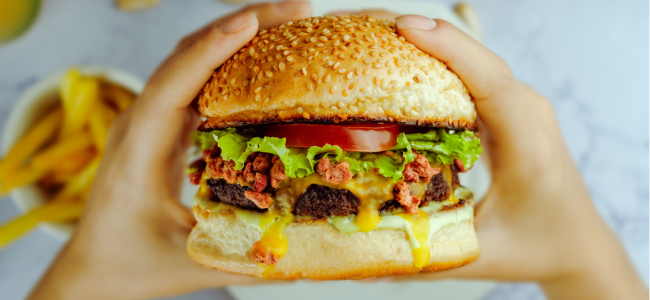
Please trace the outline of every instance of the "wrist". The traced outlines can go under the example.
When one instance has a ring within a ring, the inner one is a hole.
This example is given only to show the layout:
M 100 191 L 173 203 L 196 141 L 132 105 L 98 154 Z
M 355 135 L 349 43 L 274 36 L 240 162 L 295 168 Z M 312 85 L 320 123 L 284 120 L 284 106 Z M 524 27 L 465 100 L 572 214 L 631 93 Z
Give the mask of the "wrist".
M 561 299 L 648 299 L 647 289 L 629 260 L 617 237 L 601 219 L 592 224 L 601 228 L 590 228 L 587 242 L 582 243 L 583 247 L 575 251 L 579 255 L 568 265 L 572 266 L 564 273 L 553 278 L 538 281 L 548 299 L 556 300 Z
M 111 289 L 111 283 L 104 280 L 96 269 L 96 263 L 92 263 L 82 250 L 74 246 L 74 239 L 63 248 L 53 263 L 40 280 L 28 298 L 29 300 L 52 299 L 63 299 L 67 300 L 84 299 L 124 299 L 124 297 L 112 294 L 120 289 Z

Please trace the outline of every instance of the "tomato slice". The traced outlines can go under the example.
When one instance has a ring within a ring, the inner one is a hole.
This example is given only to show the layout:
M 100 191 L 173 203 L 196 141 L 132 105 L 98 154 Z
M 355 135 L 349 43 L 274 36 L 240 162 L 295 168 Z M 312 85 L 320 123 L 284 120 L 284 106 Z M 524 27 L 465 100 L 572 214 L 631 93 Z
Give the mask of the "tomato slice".
M 284 125 L 264 126 L 265 136 L 269 136 L 281 138 L 286 138 L 286 147 L 301 147 L 305 148 L 313 146 L 317 146 L 321 147 L 327 144 L 340 146 L 344 151 L 365 152 L 378 152 L 390 149 L 397 144 L 397 138 L 400 132 L 398 125 L 391 124 L 376 125 L 372 124 L 331 125 L 309 124 L 288 124 Z

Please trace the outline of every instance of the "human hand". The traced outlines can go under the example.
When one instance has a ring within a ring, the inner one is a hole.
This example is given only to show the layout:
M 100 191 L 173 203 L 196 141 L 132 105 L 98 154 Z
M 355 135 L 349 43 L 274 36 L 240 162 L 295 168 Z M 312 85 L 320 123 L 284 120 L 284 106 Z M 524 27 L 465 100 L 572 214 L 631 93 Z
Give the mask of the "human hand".
M 237 13 L 219 19 L 181 40 L 173 52 L 152 75 L 139 99 L 115 122 L 110 131 L 103 159 L 76 231 L 31 295 L 29 299 L 138 299 L 167 296 L 208 287 L 217 287 L 235 284 L 256 284 L 264 281 L 239 275 L 232 275 L 205 268 L 193 262 L 187 255 L 186 240 L 195 221 L 190 211 L 180 204 L 179 199 L 186 161 L 185 153 L 189 145 L 188 135 L 198 127 L 199 116 L 189 105 L 216 68 L 252 39 L 258 29 L 278 25 L 292 20 L 312 16 L 309 2 L 291 1 L 252 5 Z
M 492 184 L 487 194 L 476 208 L 475 221 L 481 252 L 478 260 L 461 268 L 439 273 L 421 274 L 397 279 L 477 278 L 513 281 L 537 281 L 551 299 L 627 299 L 648 298 L 647 291 L 628 259 L 617 238 L 596 212 L 582 178 L 566 147 L 549 101 L 525 85 L 515 80 L 505 62 L 478 42 L 447 22 L 414 15 L 396 17 L 398 33 L 422 50 L 445 63 L 466 85 L 476 104 L 486 159 L 491 170 Z

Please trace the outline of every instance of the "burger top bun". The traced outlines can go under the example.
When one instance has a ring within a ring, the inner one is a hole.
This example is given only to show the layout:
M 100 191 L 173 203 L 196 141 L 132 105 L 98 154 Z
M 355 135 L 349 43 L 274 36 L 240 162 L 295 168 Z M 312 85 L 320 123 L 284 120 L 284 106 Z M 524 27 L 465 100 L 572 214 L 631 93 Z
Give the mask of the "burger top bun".
M 441 62 L 418 49 L 397 33 L 394 21 L 365 16 L 329 16 L 305 19 L 262 30 L 246 45 L 215 71 L 198 96 L 198 109 L 207 120 L 201 125 L 203 130 L 256 124 L 321 122 L 334 123 L 379 122 L 461 129 L 476 129 L 476 113 L 474 104 L 464 84 Z

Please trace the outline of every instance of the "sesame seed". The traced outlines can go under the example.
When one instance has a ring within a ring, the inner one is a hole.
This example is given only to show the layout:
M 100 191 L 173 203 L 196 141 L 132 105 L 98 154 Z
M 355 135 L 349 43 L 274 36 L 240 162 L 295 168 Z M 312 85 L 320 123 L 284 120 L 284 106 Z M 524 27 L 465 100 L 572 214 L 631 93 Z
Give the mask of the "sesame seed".
M 303 112 L 302 114 L 304 118 L 309 120 L 310 118 L 309 114 L 307 112 Z
M 348 41 L 350 38 L 350 36 L 346 34 L 347 35 L 344 35 L 343 39 L 344 41 Z
M 266 76 L 268 77 L 272 77 L 273 74 L 270 70 L 266 70 L 265 73 Z
M 244 87 L 248 86 L 249 82 L 248 78 L 247 80 L 246 78 L 243 82 L 243 86 L 246 86 Z
M 313 81 L 318 82 L 318 76 L 317 74 L 313 74 L 312 73 L 311 78 Z
M 232 84 L 230 85 L 235 85 L 236 81 L 236 77 L 232 79 L 230 83 Z
M 337 89 L 337 88 L 336 86 L 332 86 L 330 90 L 330 92 L 331 94 L 336 93 Z
M 287 56 L 287 61 L 292 61 L 293 60 L 293 56 L 292 55 L 288 55 L 290 56 Z
M 374 68 L 379 69 L 384 67 L 384 65 L 379 63 L 375 63 L 377 64 L 374 64 Z
M 352 78 L 353 74 L 353 72 L 349 72 L 346 77 L 349 79 Z
M 329 39 L 325 36 L 320 36 L 320 41 L 325 42 Z
M 251 47 L 249 52 L 251 56 L 252 55 L 256 52 L 255 51 L 253 47 Z
M 339 39 L 338 41 L 337 39 L 332 45 L 335 47 L 337 47 L 340 43 Z
M 258 66 L 254 66 L 254 68 L 253 69 L 255 73 L 259 73 L 260 69 Z
M 301 70 L 304 76 L 305 75 L 306 77 L 307 73 L 306 68 L 303 67 Z
M 333 67 L 333 69 L 337 69 L 340 65 L 340 62 L 336 62 Z
M 292 41 L 290 45 L 293 47 L 295 47 L 297 45 L 297 41 L 295 40 L 293 41 Z M 289 52 L 287 51 L 286 51 L 284 52 Z
M 298 113 L 302 114 L 303 112 L 303 108 L 302 107 L 298 107 L 297 109 Z
M 279 66 L 279 70 L 282 71 L 284 71 L 285 68 L 285 64 L 282 62 L 280 62 Z
M 329 82 L 331 78 L 330 74 L 327 74 L 324 79 L 325 84 L 326 83 Z
M 256 94 L 255 97 L 255 101 L 259 101 L 261 97 L 260 94 Z
M 345 58 L 345 55 L 342 53 L 338 55 L 338 58 L 342 60 L 346 59 Z
M 254 91 L 256 94 L 260 92 L 262 87 L 260 86 L 261 87 L 257 87 Z
M 309 82 L 307 84 L 307 88 L 309 91 L 313 91 L 314 89 L 313 83 Z
M 348 71 L 344 68 L 345 69 L 340 69 L 338 72 L 341 74 L 343 74 Z

